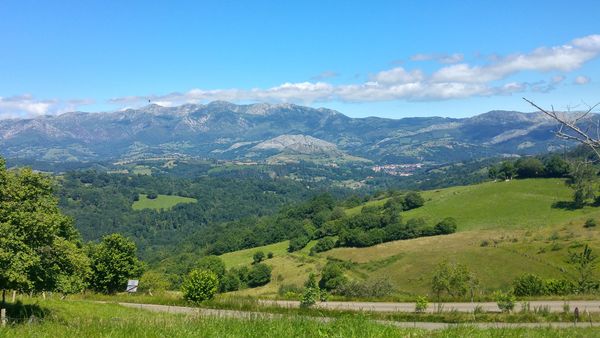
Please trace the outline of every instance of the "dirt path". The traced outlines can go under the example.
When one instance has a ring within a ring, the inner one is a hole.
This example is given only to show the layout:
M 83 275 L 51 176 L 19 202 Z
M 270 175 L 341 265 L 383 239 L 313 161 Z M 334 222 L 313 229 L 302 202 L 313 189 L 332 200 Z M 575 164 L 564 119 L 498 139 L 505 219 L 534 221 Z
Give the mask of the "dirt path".
M 415 308 L 415 303 L 396 303 L 374 302 L 339 302 L 332 301 L 319 303 L 315 306 L 324 309 L 381 312 L 414 312 Z M 531 310 L 538 308 L 546 308 L 552 312 L 563 312 L 565 303 L 569 305 L 570 311 L 574 311 L 577 306 L 580 312 L 600 312 L 600 301 L 562 301 L 528 301 Z M 500 311 L 495 302 L 483 302 L 481 303 L 439 303 L 444 311 L 473 312 L 478 305 L 483 312 L 498 312 Z M 299 307 L 300 301 L 261 300 L 260 303 L 266 305 L 293 308 Z M 430 303 L 427 312 L 432 313 L 438 310 L 438 303 Z M 514 310 L 520 310 L 522 302 L 517 302 Z
M 123 303 L 118 303 L 119 305 L 127 307 L 156 312 L 173 313 L 212 317 L 248 319 L 275 319 L 289 317 L 284 315 L 259 312 L 250 312 L 231 310 L 223 310 L 176 306 L 157 305 L 151 304 Z M 545 327 L 560 328 L 575 327 L 573 323 L 558 322 L 544 323 L 469 323 L 459 324 L 447 323 L 425 322 L 401 322 L 381 320 L 376 320 L 377 323 L 395 326 L 401 328 L 413 328 L 429 330 L 437 330 L 460 326 L 474 327 L 482 329 L 493 328 L 540 328 Z M 592 323 L 580 322 L 576 327 L 600 327 L 600 323 L 596 322 Z M 335 319 L 327 317 L 302 317 L 324 322 L 328 322 Z

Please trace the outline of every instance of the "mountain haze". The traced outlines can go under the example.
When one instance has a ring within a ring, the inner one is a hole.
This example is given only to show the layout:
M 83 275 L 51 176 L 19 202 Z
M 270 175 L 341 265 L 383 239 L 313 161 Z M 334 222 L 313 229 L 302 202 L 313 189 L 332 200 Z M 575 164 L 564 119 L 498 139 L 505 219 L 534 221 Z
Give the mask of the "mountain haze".
M 14 119 L 0 120 L 0 147 L 2 156 L 51 161 L 70 161 L 131 160 L 155 157 L 196 157 L 247 160 L 264 160 L 282 153 L 291 154 L 328 156 L 333 159 L 341 157 L 362 158 L 379 163 L 422 162 L 426 161 L 438 163 L 484 157 L 534 154 L 558 149 L 562 144 L 551 134 L 556 124 L 541 113 L 525 113 L 510 111 L 493 111 L 469 118 L 420 117 L 395 119 L 373 117 L 363 118 L 351 118 L 333 110 L 322 108 L 317 109 L 291 104 L 260 104 L 241 105 L 220 101 L 205 104 L 188 104 L 176 107 L 164 107 L 154 104 L 142 108 L 104 113 L 71 112 L 56 116 L 46 116 L 29 119 Z

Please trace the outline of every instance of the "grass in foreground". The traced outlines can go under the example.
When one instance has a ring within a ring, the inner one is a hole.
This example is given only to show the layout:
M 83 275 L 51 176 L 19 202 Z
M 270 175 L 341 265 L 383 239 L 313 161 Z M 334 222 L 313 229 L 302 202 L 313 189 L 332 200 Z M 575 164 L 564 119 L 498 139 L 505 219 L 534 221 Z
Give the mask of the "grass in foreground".
M 362 316 L 346 316 L 327 322 L 302 317 L 262 318 L 237 319 L 229 318 L 207 318 L 151 312 L 121 307 L 113 304 L 97 304 L 85 302 L 59 301 L 40 301 L 38 305 L 47 310 L 48 314 L 41 320 L 31 323 L 12 324 L 4 328 L 0 328 L 0 336 L 15 337 L 263 337 L 267 336 L 276 337 L 424 337 L 583 337 L 599 336 L 600 330 L 591 328 L 547 329 L 485 329 L 481 330 L 470 327 L 460 327 L 436 331 L 429 331 L 418 329 L 403 329 L 373 322 Z
M 150 209 L 161 210 L 161 209 L 166 210 L 173 208 L 175 205 L 183 203 L 195 203 L 198 201 L 193 198 L 169 195 L 159 195 L 154 199 L 148 199 L 146 194 L 140 194 L 139 200 L 134 202 L 132 206 L 134 210 Z

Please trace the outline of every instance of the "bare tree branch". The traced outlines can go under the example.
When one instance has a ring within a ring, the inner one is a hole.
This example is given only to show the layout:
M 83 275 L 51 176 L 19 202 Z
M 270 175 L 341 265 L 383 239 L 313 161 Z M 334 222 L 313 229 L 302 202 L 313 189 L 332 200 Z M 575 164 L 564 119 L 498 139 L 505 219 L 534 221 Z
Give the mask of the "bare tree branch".
M 593 137 L 589 132 L 589 127 L 583 130 L 576 124 L 590 114 L 594 109 L 600 105 L 600 102 L 592 106 L 587 105 L 589 109 L 581 115 L 576 118 L 572 121 L 569 121 L 566 117 L 562 117 L 555 111 L 553 106 L 551 111 L 547 111 L 528 99 L 522 98 L 527 102 L 534 107 L 546 115 L 550 117 L 559 123 L 559 128 L 555 133 L 556 136 L 562 139 L 578 142 L 591 148 L 594 152 L 598 159 L 600 159 L 600 120 L 596 126 L 596 137 Z

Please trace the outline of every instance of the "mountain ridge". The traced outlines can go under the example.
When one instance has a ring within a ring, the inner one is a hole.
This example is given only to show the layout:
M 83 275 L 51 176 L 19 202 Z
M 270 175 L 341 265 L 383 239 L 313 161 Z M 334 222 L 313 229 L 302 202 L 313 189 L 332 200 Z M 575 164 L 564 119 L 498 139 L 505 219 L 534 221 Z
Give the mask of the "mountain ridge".
M 540 112 L 529 113 L 495 110 L 468 118 L 430 117 L 412 117 L 397 119 L 376 117 L 352 118 L 331 109 L 306 107 L 293 104 L 272 104 L 262 103 L 239 105 L 224 101 L 214 101 L 207 104 L 188 104 L 172 107 L 151 104 L 141 108 L 101 113 L 70 112 L 54 116 L 42 116 L 37 118 L 0 120 L 0 146 L 2 155 L 8 157 L 44 159 L 50 161 L 68 161 L 121 160 L 130 158 L 133 148 L 137 158 L 165 156 L 175 153 L 181 156 L 226 159 L 262 158 L 253 147 L 264 142 L 286 135 L 302 135 L 296 147 L 310 149 L 315 143 L 310 137 L 332 145 L 342 153 L 382 163 L 411 162 L 445 162 L 495 156 L 529 155 L 558 149 L 562 143 L 554 138 L 553 131 L 556 123 Z M 597 120 L 597 115 L 589 115 L 588 120 Z M 284 148 L 270 150 L 282 152 Z M 319 146 L 314 152 L 322 152 Z

